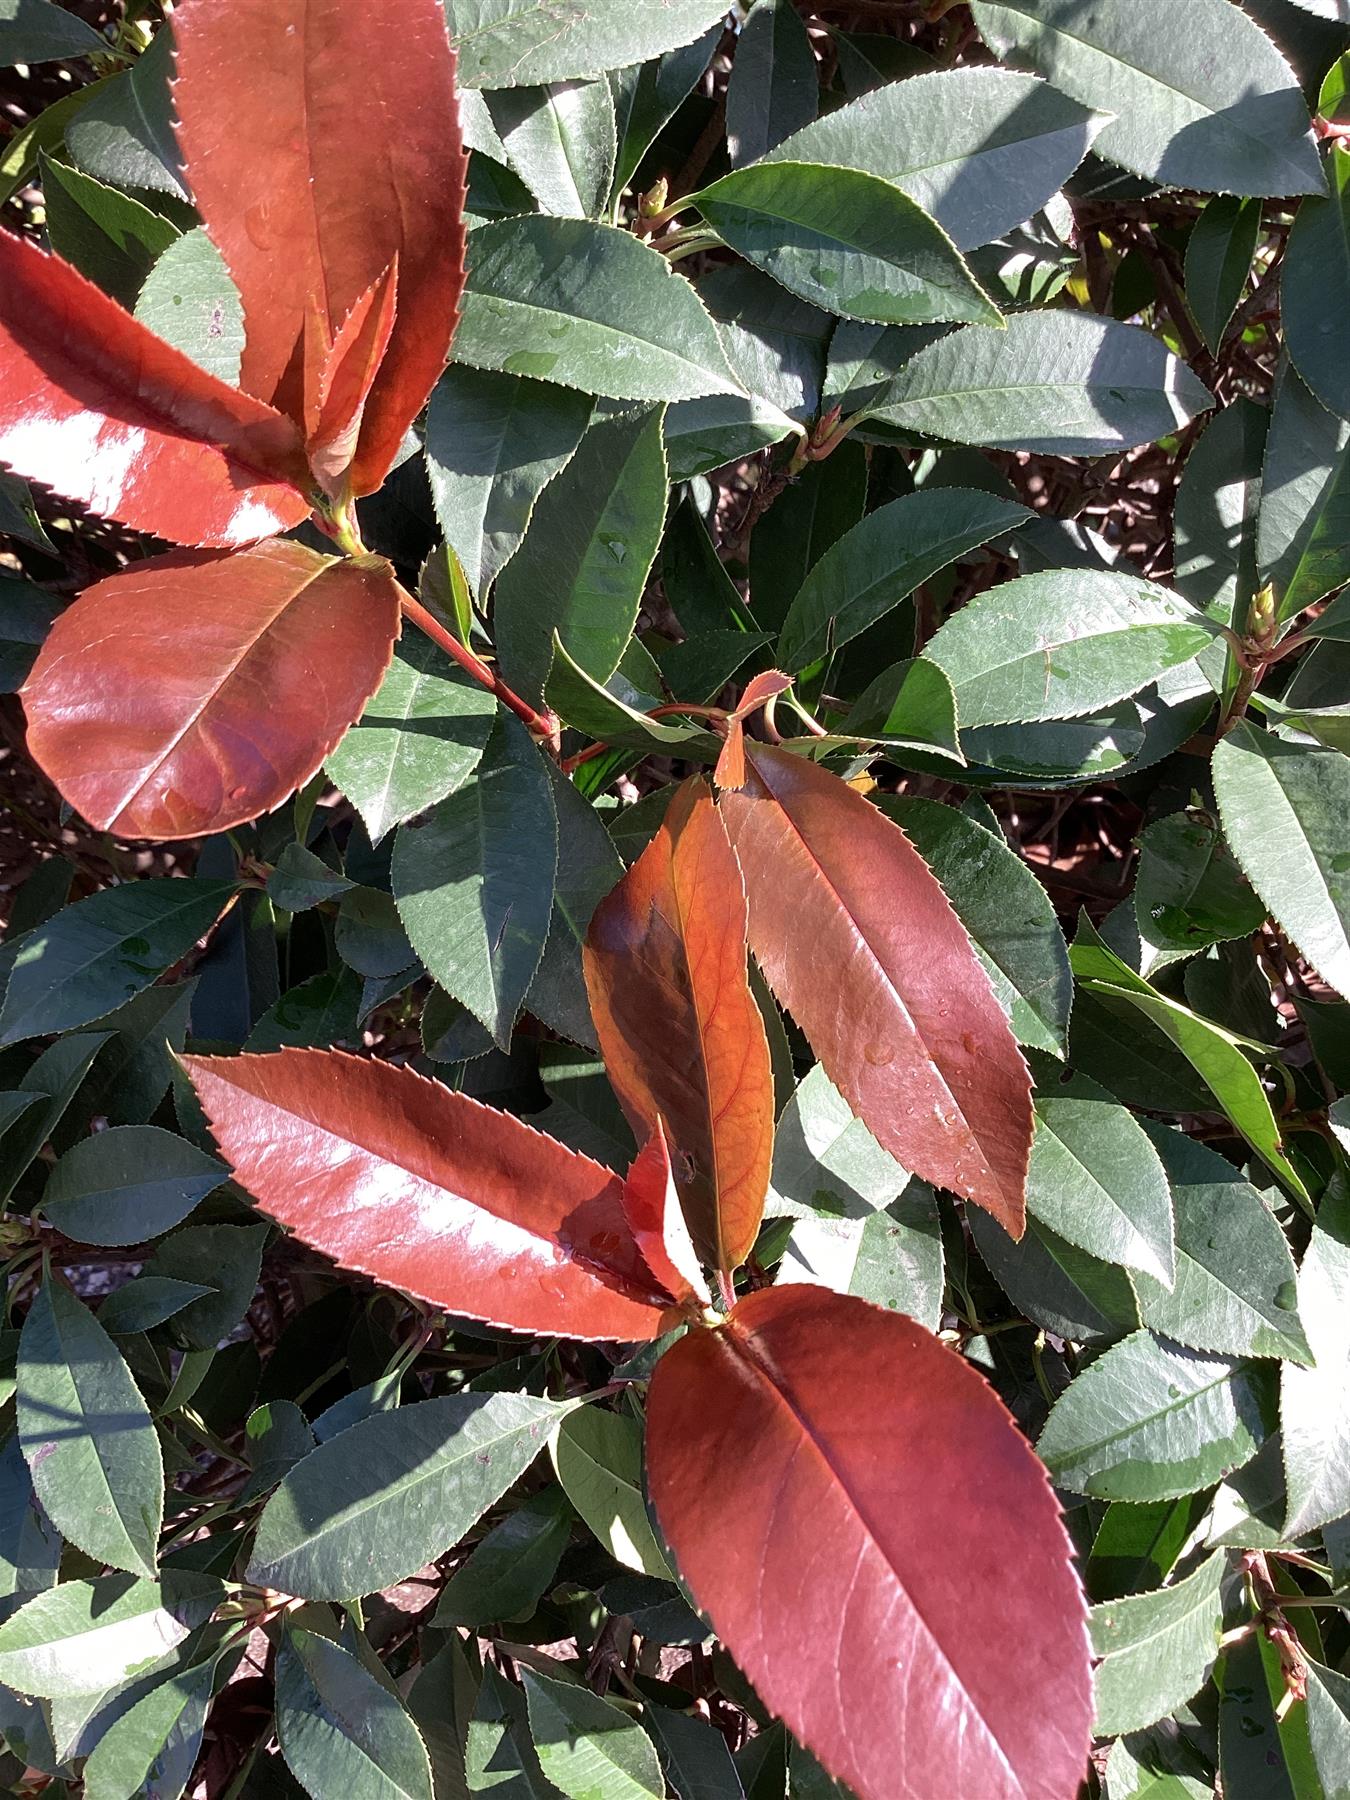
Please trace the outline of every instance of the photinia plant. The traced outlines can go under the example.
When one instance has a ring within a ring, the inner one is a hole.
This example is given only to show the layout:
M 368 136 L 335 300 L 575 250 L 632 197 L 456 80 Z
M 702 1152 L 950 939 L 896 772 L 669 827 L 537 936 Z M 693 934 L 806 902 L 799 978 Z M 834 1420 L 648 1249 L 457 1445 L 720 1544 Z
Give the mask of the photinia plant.
M 1082 1774 L 1092 1713 L 1085 1606 L 1048 1478 L 1000 1401 L 962 1360 L 913 1323 L 859 1301 L 789 1284 L 736 1297 L 731 1278 L 754 1246 L 769 1180 L 774 1112 L 769 1048 L 747 976 L 747 908 L 736 851 L 706 782 L 694 776 L 677 792 L 655 837 L 592 917 L 584 957 L 599 1039 L 626 1114 L 646 1142 L 625 1179 L 503 1113 L 387 1066 L 323 1050 L 186 1061 L 217 1145 L 263 1210 L 319 1251 L 438 1307 L 527 1333 L 635 1341 L 675 1337 L 651 1372 L 645 1455 L 654 1513 L 690 1593 L 773 1711 L 858 1796 L 936 1792 L 1074 1794 Z M 341 1599 L 360 1575 L 322 1557 L 321 1537 L 364 1505 L 359 1485 L 329 1499 L 321 1519 L 282 1487 L 260 1522 L 257 1578 L 315 1599 Z M 810 764 L 756 745 L 734 814 L 737 843 L 795 825 L 810 846 L 811 804 L 867 807 Z M 973 1055 L 947 1059 L 939 1032 L 932 1080 L 948 1072 L 947 1100 L 916 1107 L 908 1142 L 947 1179 L 989 1180 Z M 812 863 L 839 916 L 853 893 L 900 881 L 939 931 L 951 913 L 901 832 L 876 814 L 879 833 L 861 838 L 842 866 Z M 1019 1202 L 1031 1124 L 1022 1062 L 999 1014 L 1016 1077 L 990 1067 L 990 1103 L 1012 1156 L 1020 1122 Z M 896 948 L 884 927 L 840 963 L 843 979 L 865 982 Z M 434 1520 L 391 1553 L 402 1577 L 424 1562 L 445 1533 Z M 777 912 L 753 925 L 765 967 L 789 949 Z M 990 1630 L 966 1631 L 961 1597 L 975 1585 Z M 725 1308 L 712 1308 L 699 1257 L 715 1271 Z M 769 884 L 751 874 L 752 919 Z M 948 972 L 974 954 L 954 938 Z M 1028 1669 L 1040 1703 L 1023 1704 Z M 971 965 L 971 991 L 989 992 Z
M 1350 101 L 1345 0 L 473 0 L 0 0 L 0 660 L 0 1793 L 396 1800 L 1343 1800 L 1350 1759 L 1350 630 Z

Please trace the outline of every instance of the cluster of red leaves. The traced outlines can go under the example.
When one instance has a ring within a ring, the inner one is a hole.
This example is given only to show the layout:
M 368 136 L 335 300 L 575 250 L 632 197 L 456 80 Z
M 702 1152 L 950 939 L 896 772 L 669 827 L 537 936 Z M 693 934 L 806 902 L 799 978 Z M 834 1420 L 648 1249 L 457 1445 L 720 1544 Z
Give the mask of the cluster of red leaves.
M 390 662 L 404 598 L 386 561 L 358 554 L 342 560 L 272 537 L 311 516 L 326 534 L 352 549 L 351 501 L 379 488 L 448 356 L 463 278 L 464 153 L 456 126 L 454 61 L 439 0 L 400 0 L 397 31 L 375 0 L 313 0 L 305 6 L 187 0 L 175 10 L 177 129 L 196 205 L 243 298 L 246 341 L 239 391 L 197 367 L 64 263 L 8 233 L 0 233 L 0 462 L 113 520 L 190 548 L 144 562 L 89 589 L 58 620 L 23 689 L 30 753 L 89 822 L 125 837 L 169 839 L 222 830 L 272 808 L 311 776 L 372 696 Z M 366 146 L 359 180 L 351 179 L 350 146 Z
M 861 1800 L 942 1794 L 1069 1800 L 1084 1770 L 1092 1708 L 1084 1604 L 1046 1474 L 991 1388 L 959 1355 L 904 1317 L 811 1287 L 759 1289 L 714 1312 L 698 1259 L 716 1269 L 725 1295 L 759 1228 L 771 1163 L 774 1107 L 768 1044 L 747 975 L 749 946 L 853 1106 L 905 1165 L 987 1207 L 1019 1234 L 1031 1118 L 1027 1071 L 984 975 L 939 886 L 897 827 L 826 770 L 787 751 L 746 743 L 746 785 L 715 800 L 702 777 L 679 790 L 655 839 L 595 913 L 584 954 L 600 1048 L 643 1149 L 625 1179 L 513 1118 L 403 1070 L 326 1051 L 187 1060 L 215 1137 L 242 1182 L 270 1215 L 340 1262 L 458 1314 L 523 1331 L 598 1340 L 649 1340 L 688 1327 L 657 1364 L 648 1402 L 647 1471 L 656 1514 L 690 1591 L 769 1705 Z

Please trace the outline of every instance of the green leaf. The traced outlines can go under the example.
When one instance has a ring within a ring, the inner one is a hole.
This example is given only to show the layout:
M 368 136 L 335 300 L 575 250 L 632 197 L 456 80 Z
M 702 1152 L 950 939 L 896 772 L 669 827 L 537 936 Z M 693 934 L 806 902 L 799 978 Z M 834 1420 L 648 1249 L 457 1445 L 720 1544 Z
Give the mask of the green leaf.
M 24 1074 L 18 1093 L 0 1097 L 0 1131 L 3 1135 L 3 1157 L 0 1161 L 0 1199 L 8 1199 L 56 1128 L 82 1086 L 93 1061 L 110 1041 L 109 1033 L 89 1033 L 60 1039 L 41 1053 Z
M 625 698 L 625 692 L 638 700 L 649 701 L 651 697 L 636 695 L 621 673 L 615 672 L 606 688 L 580 668 L 555 636 L 554 655 L 545 692 L 546 702 L 568 724 L 592 739 L 653 754 L 673 754 L 710 763 L 715 762 L 722 742 L 700 725 L 679 723 L 671 719 L 649 719 Z
M 720 15 L 699 38 L 648 63 L 607 70 L 614 97 L 618 128 L 619 148 L 612 193 L 615 204 L 636 173 L 643 157 L 706 70 L 722 38 L 723 24 Z
M 1246 936 L 1260 929 L 1265 911 L 1236 865 L 1213 820 L 1201 813 L 1177 813 L 1151 823 L 1141 835 L 1139 864 L 1133 899 L 1135 917 L 1144 954 L 1140 972 L 1147 977 L 1158 969 L 1217 943 Z
M 644 1720 L 656 1743 L 669 1787 L 680 1800 L 744 1800 L 744 1790 L 722 1732 L 691 1712 L 679 1712 L 649 1702 L 644 1709 Z
M 1185 255 L 1185 299 L 1210 350 L 1216 356 L 1247 281 L 1260 231 L 1262 209 L 1258 201 L 1223 195 L 1209 202 L 1192 229 Z
M 1160 1587 L 1167 1581 L 1181 1556 L 1189 1548 L 1195 1529 L 1209 1509 L 1209 1494 L 1143 1504 L 1116 1502 L 1107 1506 L 1095 1536 L 1083 1580 L 1090 1596 L 1098 1602 L 1116 1600 Z
M 664 1800 L 665 1785 L 656 1751 L 644 1730 L 629 1715 L 581 1685 L 546 1678 L 527 1667 L 522 1672 L 527 1701 L 530 1732 L 544 1776 L 571 1800 Z
M 1279 618 L 1284 621 L 1350 581 L 1350 425 L 1322 406 L 1287 362 L 1277 380 L 1266 451 L 1258 525 L 1258 559 L 1262 578 L 1274 582 L 1279 600 Z
M 1329 151 L 1330 197 L 1310 198 L 1300 204 L 1290 235 L 1281 272 L 1281 315 L 1286 346 L 1296 369 L 1318 399 L 1340 417 L 1350 419 L 1350 377 L 1338 341 L 1338 326 L 1350 304 L 1350 153 L 1334 143 Z
M 1226 1650 L 1216 1669 L 1219 1770 L 1223 1794 L 1260 1796 L 1260 1800 L 1326 1800 L 1313 1768 L 1305 1713 L 1296 1707 L 1282 1719 L 1275 1710 L 1287 1691 L 1285 1676 L 1276 1647 L 1259 1629 Z
M 1265 408 L 1240 398 L 1212 417 L 1185 463 L 1177 492 L 1175 511 L 1175 585 L 1182 595 L 1217 621 L 1242 631 L 1257 584 L 1256 536 L 1261 477 L 1269 416 Z M 1215 675 L 1215 687 L 1222 687 L 1227 650 L 1217 648 L 1203 659 L 1202 666 Z
M 84 1800 L 130 1800 L 152 1791 L 156 1800 L 179 1800 L 193 1772 L 202 1741 L 215 1673 L 214 1662 L 207 1662 L 170 1677 L 153 1688 L 110 1725 L 94 1747 L 83 1768 Z
M 991 1216 L 975 1208 L 966 1216 L 975 1245 L 991 1273 L 1017 1309 L 1045 1330 L 1075 1342 L 1118 1339 L 1139 1328 L 1138 1302 L 1124 1270 L 1095 1258 L 1064 1240 L 1031 1215 L 1022 1238 L 1015 1242 Z
M 414 964 L 416 958 L 391 895 L 378 888 L 352 887 L 340 899 L 334 935 L 335 948 L 344 963 L 369 980 L 384 981 L 397 977 Z
M 0 693 L 15 693 L 22 685 L 42 644 L 57 616 L 59 609 L 52 596 L 28 581 L 6 577 L 0 578 Z M 4 521 L 0 518 L 0 530 L 4 530 Z
M 1242 1051 L 1244 1041 L 1152 988 L 1105 945 L 1084 915 L 1070 953 L 1071 964 L 1082 987 L 1139 1010 L 1174 1043 L 1201 1078 L 1233 1125 L 1306 1206 L 1311 1204 L 1303 1181 L 1282 1151 L 1282 1141 L 1269 1100 L 1254 1068 Z M 1164 1101 L 1161 1110 L 1172 1110 Z
M 504 1049 L 509 1043 L 514 1020 L 540 962 L 551 919 L 558 854 L 557 825 L 549 774 L 523 726 L 512 715 L 500 714 L 474 780 L 441 802 L 421 825 L 403 825 L 394 844 L 392 877 L 398 908 L 413 945 L 435 980 L 474 1014 Z
M 227 882 L 191 878 L 183 880 L 141 880 L 102 890 L 66 908 L 12 945 L 13 961 L 0 1015 L 0 1044 L 13 1043 L 37 1034 L 69 1030 L 103 1016 L 149 985 L 209 931 L 235 889 Z
M 1085 10 L 1080 0 L 973 0 L 979 32 L 997 55 L 1031 67 L 1082 103 L 1115 116 L 1096 138 L 1097 153 L 1138 175 L 1185 189 L 1275 196 L 1322 191 L 1316 151 L 1297 78 L 1272 42 L 1251 19 L 1224 0 L 1114 0 Z
M 572 1505 L 603 1546 L 625 1567 L 669 1581 L 673 1576 L 649 1522 L 642 1486 L 642 1428 L 632 1417 L 590 1405 L 567 1416 L 550 1445 L 557 1475 Z
M 551 659 L 551 640 L 554 630 L 578 665 L 603 684 L 613 674 L 636 623 L 643 590 L 659 544 L 665 514 L 667 486 L 660 408 L 604 418 L 591 426 L 569 464 L 541 496 L 520 550 L 498 580 L 494 612 L 495 637 L 506 680 L 528 698 L 542 697 Z
M 1278 1357 L 1309 1364 L 1313 1357 L 1297 1307 L 1294 1265 L 1283 1233 L 1260 1194 L 1223 1158 L 1178 1131 L 1146 1119 L 1143 1125 L 1166 1170 L 1176 1218 L 1176 1277 L 1170 1291 L 1143 1272 L 1133 1276 L 1144 1324 L 1155 1332 L 1195 1349 L 1233 1356 Z
M 1028 516 L 1025 508 L 984 493 L 960 489 L 938 489 L 905 495 L 872 512 L 831 544 L 812 568 L 789 606 L 775 655 L 778 666 L 794 674 L 842 647 L 882 618 L 919 586 L 952 562 L 1005 533 Z
M 814 1214 L 828 1217 L 864 1219 L 899 1199 L 912 1179 L 909 1173 L 878 1142 L 862 1120 L 858 1119 L 819 1063 L 814 1065 L 797 1085 L 780 1118 L 775 1139 L 770 1192 L 767 1209 L 770 1215 L 808 1219 Z
M 848 440 L 822 461 L 809 462 L 791 488 L 791 502 L 778 505 L 760 519 L 751 535 L 749 561 L 751 597 L 756 619 L 767 629 L 781 627 L 792 600 L 824 554 L 863 518 L 867 494 L 867 456 L 863 445 Z M 676 609 L 686 630 L 692 629 L 676 602 Z M 668 552 L 663 550 L 663 569 Z
M 572 457 L 586 429 L 591 409 L 587 398 L 574 390 L 502 373 L 451 366 L 434 389 L 427 417 L 426 444 L 427 464 L 437 516 L 474 592 L 481 597 L 521 544 L 539 495 Z
M 1215 625 L 1162 587 L 1114 571 L 1062 570 L 1024 576 L 977 595 L 947 620 L 925 647 L 924 655 L 946 672 L 954 688 L 962 730 L 985 725 L 1064 718 L 1096 712 L 1134 694 L 1167 670 L 1186 664 L 1215 639 Z
M 28 64 L 108 53 L 109 41 L 78 16 L 47 0 L 0 0 L 0 67 L 10 68 L 17 64 Z
M 164 1469 L 159 1443 L 150 1414 L 122 1356 L 101 1325 L 64 1284 L 47 1279 L 33 1302 L 20 1336 L 16 1396 L 19 1435 L 39 1499 L 62 1534 L 90 1556 L 134 1574 L 154 1575 L 164 1500 Z
M 528 1497 L 491 1530 L 456 1569 L 441 1592 L 433 1623 L 439 1630 L 457 1626 L 481 1626 L 527 1617 L 554 1579 L 560 1558 L 571 1533 L 573 1514 L 564 1494 L 555 1486 Z
M 1072 984 L 1067 948 L 1044 886 L 998 834 L 954 808 L 915 796 L 874 796 L 883 811 L 904 829 L 937 878 L 971 939 L 1019 1042 L 1061 1057 L 1065 1055 Z
M 789 160 L 862 170 L 897 186 L 934 218 L 962 252 L 997 240 L 1033 216 L 1055 195 L 1084 157 L 1104 120 L 1046 83 L 1026 75 L 992 68 L 965 67 L 943 70 L 882 86 L 806 127 L 770 152 L 769 161 Z
M 1139 328 L 1086 314 L 1058 310 L 1013 314 L 1001 334 L 977 326 L 948 334 L 912 355 L 896 375 L 865 401 L 863 416 L 912 432 L 984 447 L 1067 455 L 1096 455 L 1139 445 L 1169 435 L 1214 403 L 1207 389 L 1155 338 Z
M 257 1022 L 243 1046 L 250 1052 L 265 1053 L 287 1047 L 332 1047 L 334 1043 L 353 1042 L 357 1036 L 357 1016 L 362 984 L 355 972 L 343 967 L 315 976 L 290 988 Z
M 870 742 L 907 746 L 960 763 L 967 761 L 959 743 L 955 698 L 949 679 L 936 665 L 915 657 L 888 667 L 865 688 L 843 720 L 838 735 L 843 741 Z
M 902 1312 L 935 1331 L 940 1321 L 943 1289 L 943 1252 L 937 1205 L 933 1191 L 922 1181 L 912 1180 L 900 1197 L 878 1210 L 862 1216 L 835 1216 L 828 1205 L 819 1206 L 815 1216 L 796 1219 L 784 1251 L 777 1279 L 782 1282 L 822 1286 L 834 1292 L 853 1295 L 890 1310 Z M 876 1146 L 878 1156 L 887 1154 Z
M 1218 742 L 1213 757 L 1213 781 L 1226 836 L 1239 864 L 1277 922 L 1328 983 L 1350 998 L 1350 855 L 1345 848 L 1345 820 L 1350 814 L 1350 762 L 1339 752 L 1284 742 L 1241 721 Z
M 11 1431 L 0 1448 L 0 1601 L 9 1602 L 16 1596 L 27 1596 L 54 1586 L 61 1557 L 61 1538 L 37 1499 L 17 1434 Z
M 347 1793 L 362 1800 L 432 1800 L 433 1789 L 430 1763 L 421 1736 L 396 1694 L 370 1674 L 358 1659 L 325 1637 L 288 1625 L 276 1652 L 277 1737 L 289 1769 L 314 1800 Z
M 466 1784 L 470 1793 L 492 1793 L 496 1800 L 556 1800 L 558 1791 L 543 1775 L 529 1735 L 524 1694 L 489 1663 L 485 1668 L 481 1688 L 468 1726 L 465 1753 Z
M 68 1237 L 87 1244 L 126 1245 L 152 1238 L 180 1223 L 202 1199 L 229 1177 L 227 1166 L 174 1134 L 153 1126 L 121 1125 L 80 1140 L 54 1166 L 43 1197 L 43 1212 L 48 1221 Z
M 1257 1368 L 1241 1360 L 1203 1356 L 1143 1330 L 1115 1345 L 1080 1373 L 1053 1406 L 1037 1447 L 1056 1484 L 1097 1499 L 1150 1501 L 1188 1494 L 1211 1485 L 1252 1458 L 1271 1430 L 1274 1408 Z
M 526 1008 L 556 1032 L 589 1048 L 596 1048 L 580 949 L 595 908 L 623 876 L 623 864 L 598 812 L 552 763 L 547 765 L 558 821 L 558 864 L 552 917 L 541 960 L 527 995 Z
M 355 885 L 342 874 L 297 841 L 284 845 L 267 880 L 266 892 L 274 907 L 280 911 L 301 912 L 327 901 L 335 900 Z
M 378 842 L 388 831 L 458 790 L 470 779 L 484 751 L 497 709 L 490 693 L 451 664 L 448 658 L 420 633 L 409 633 L 399 646 L 388 671 L 361 718 L 326 760 L 327 774 L 357 808 L 373 842 Z
M 202 227 L 181 235 L 160 256 L 144 281 L 135 305 L 135 315 L 144 325 L 221 380 L 237 386 L 245 337 L 242 301 L 222 257 Z
M 1222 1590 L 1228 1561 L 1223 1551 L 1215 1551 L 1186 1579 L 1156 1592 L 1113 1600 L 1092 1609 L 1090 1623 L 1093 1653 L 1102 1659 L 1094 1674 L 1096 1713 L 1094 1733 L 1104 1736 L 1139 1730 L 1174 1711 L 1203 1687 L 1217 1659 L 1223 1624 Z
M 607 208 L 617 155 L 617 130 L 614 104 L 608 81 L 603 76 L 591 81 L 569 80 L 542 87 L 513 87 L 496 93 L 488 108 L 511 165 L 546 213 L 564 217 L 585 218 L 598 216 Z
M 755 0 L 738 36 L 726 101 L 726 134 L 731 163 L 736 168 L 762 157 L 800 127 L 815 119 L 819 97 L 819 72 L 808 33 L 791 0 Z
M 1087 1078 L 1077 1074 L 1035 1097 L 1035 1125 L 1026 1189 L 1026 1208 L 1055 1233 L 1100 1259 L 1148 1273 L 1169 1291 L 1176 1273 L 1171 1197 L 1163 1167 L 1142 1129 L 1129 1112 Z
M 549 1401 L 513 1393 L 459 1393 L 372 1416 L 320 1445 L 285 1477 L 262 1514 L 248 1579 L 313 1599 L 344 1599 L 391 1587 L 459 1541 L 482 1514 L 532 1464 L 561 1408 Z
M 57 1699 L 103 1694 L 161 1665 L 210 1615 L 223 1594 L 218 1581 L 187 1571 L 168 1571 L 160 1583 L 117 1573 L 90 1580 L 69 1580 L 37 1596 L 0 1625 L 0 1681 L 22 1693 Z
M 884 323 L 911 324 L 945 321 L 991 324 L 999 322 L 999 310 L 981 288 L 945 232 L 901 190 L 859 170 L 776 160 L 733 171 L 691 198 L 721 239 L 796 295 L 843 316 Z
M 1329 1800 L 1345 1800 L 1350 1793 L 1350 1716 L 1350 1677 L 1312 1661 L 1305 1661 L 1307 1688 L 1307 1721 L 1313 1761 Z
M 738 392 L 714 326 L 688 282 L 659 255 L 630 234 L 602 224 L 538 216 L 498 221 L 469 234 L 468 280 L 454 346 L 456 361 L 480 368 L 546 380 L 617 399 L 662 402 Z
M 640 62 L 692 41 L 723 15 L 726 8 L 715 0 L 667 0 L 658 8 L 634 7 L 626 0 L 578 0 L 563 15 L 540 7 L 537 0 L 446 0 L 447 19 L 458 60 L 458 79 L 464 86 L 488 88 L 589 77 Z
M 178 228 L 140 202 L 78 170 L 43 156 L 40 165 L 48 233 L 55 252 L 127 308 L 131 307 L 155 261 L 180 235 Z
M 210 1350 L 236 1328 L 250 1306 L 258 1283 L 262 1253 L 271 1228 L 265 1222 L 254 1226 L 214 1224 L 185 1227 L 164 1240 L 146 1266 L 147 1274 L 209 1286 L 210 1294 L 193 1302 L 175 1317 L 174 1337 L 189 1349 Z
M 174 1317 L 195 1300 L 205 1297 L 214 1291 L 209 1285 L 157 1275 L 143 1275 L 134 1278 L 110 1295 L 100 1306 L 98 1317 L 105 1330 L 114 1335 L 126 1335 L 146 1331 Z
M 1286 1364 L 1281 1371 L 1282 1446 L 1288 1498 L 1285 1536 L 1292 1539 L 1350 1513 L 1350 1188 L 1341 1174 L 1327 1188 L 1298 1278 L 1298 1310 L 1315 1363 L 1306 1368 Z M 1333 1120 L 1347 1110 L 1343 1100 L 1333 1112 Z
M 172 25 L 163 26 L 131 67 L 102 82 L 67 123 L 64 135 L 67 152 L 81 169 L 114 187 L 144 189 L 189 200 L 173 128 L 169 84 L 172 61 Z

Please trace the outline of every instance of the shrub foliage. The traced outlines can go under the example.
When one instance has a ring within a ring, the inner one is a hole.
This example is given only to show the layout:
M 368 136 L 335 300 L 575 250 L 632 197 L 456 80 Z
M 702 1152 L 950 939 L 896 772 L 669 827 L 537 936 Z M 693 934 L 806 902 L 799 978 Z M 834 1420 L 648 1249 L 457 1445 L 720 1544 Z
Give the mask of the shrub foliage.
M 0 10 L 22 121 L 0 161 L 0 639 L 16 864 L 0 961 L 0 1161 L 7 1310 L 0 1342 L 0 1733 L 6 1791 L 375 1800 L 1075 1800 L 1338 1800 L 1350 1763 L 1350 706 L 1350 17 L 1342 0 L 753 0 L 207 0 L 88 13 L 22 0 Z

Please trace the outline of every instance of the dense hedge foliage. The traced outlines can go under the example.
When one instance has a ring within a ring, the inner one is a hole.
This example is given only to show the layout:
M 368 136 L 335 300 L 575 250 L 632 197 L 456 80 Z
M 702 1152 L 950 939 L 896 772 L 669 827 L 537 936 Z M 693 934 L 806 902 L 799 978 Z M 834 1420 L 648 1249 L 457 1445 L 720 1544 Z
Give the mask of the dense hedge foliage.
M 13 1794 L 533 1800 L 1343 1800 L 1350 1791 L 1350 322 L 1350 5 L 1333 0 L 543 0 L 127 0 L 126 6 L 0 0 L 8 137 L 0 161 L 0 661 L 6 932 L 0 951 L 0 1189 L 8 1309 L 0 1335 L 0 1787 Z

